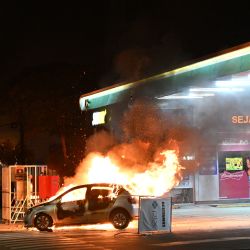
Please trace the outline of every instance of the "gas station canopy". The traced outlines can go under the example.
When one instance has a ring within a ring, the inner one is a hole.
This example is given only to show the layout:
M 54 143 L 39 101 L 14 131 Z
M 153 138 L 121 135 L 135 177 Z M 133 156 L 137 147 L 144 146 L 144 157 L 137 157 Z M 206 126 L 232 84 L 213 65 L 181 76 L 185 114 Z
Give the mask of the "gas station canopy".
M 113 104 L 123 100 L 129 99 L 130 97 L 138 94 L 146 96 L 149 92 L 151 97 L 152 96 L 160 98 L 164 96 L 173 94 L 188 87 L 198 87 L 212 85 L 216 80 L 244 72 L 250 71 L 250 43 L 248 43 L 235 47 L 227 51 L 223 51 L 215 56 L 205 60 L 201 61 L 173 70 L 134 82 L 123 84 L 118 84 L 82 95 L 79 101 L 81 110 L 83 111 L 89 109 L 95 109 Z

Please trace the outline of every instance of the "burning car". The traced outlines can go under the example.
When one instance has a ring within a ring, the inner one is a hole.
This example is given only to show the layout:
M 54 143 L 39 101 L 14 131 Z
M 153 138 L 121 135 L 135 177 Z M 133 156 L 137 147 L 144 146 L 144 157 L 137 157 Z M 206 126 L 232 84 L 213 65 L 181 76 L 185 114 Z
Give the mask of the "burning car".
M 24 221 L 25 227 L 35 227 L 41 231 L 45 231 L 54 225 L 59 226 L 65 225 L 88 224 L 111 222 L 116 229 L 124 229 L 129 225 L 130 221 L 136 217 L 138 213 L 136 200 L 125 187 L 121 185 L 102 183 L 100 184 L 87 184 L 73 187 L 47 202 L 29 208 L 25 214 Z

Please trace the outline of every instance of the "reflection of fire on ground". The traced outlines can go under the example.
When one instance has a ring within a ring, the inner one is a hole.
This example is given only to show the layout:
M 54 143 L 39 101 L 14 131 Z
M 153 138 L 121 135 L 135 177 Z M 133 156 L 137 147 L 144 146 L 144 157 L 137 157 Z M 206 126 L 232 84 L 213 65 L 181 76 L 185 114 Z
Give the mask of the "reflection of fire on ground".
M 104 230 L 111 231 L 118 230 L 114 228 L 112 224 L 108 223 L 104 223 L 104 224 L 85 225 L 77 226 L 70 226 L 58 227 L 54 227 L 53 230 L 59 230 L 57 231 L 64 230 L 73 230 L 77 229 L 90 230 Z M 138 222 L 139 221 L 135 220 L 131 222 L 130 223 L 126 229 L 126 230 L 131 229 L 137 229 L 138 227 Z
M 96 230 L 111 231 L 118 230 L 116 229 L 115 229 L 111 223 L 103 223 L 101 224 L 90 224 L 84 225 L 66 226 L 62 226 L 56 227 L 54 226 L 51 228 L 54 232 L 59 231 L 71 231 L 80 229 L 81 230 Z M 138 226 L 138 220 L 134 220 L 133 222 L 132 220 L 126 229 L 127 230 L 137 230 Z M 30 228 L 27 230 L 32 231 L 39 231 L 38 229 L 34 228 Z

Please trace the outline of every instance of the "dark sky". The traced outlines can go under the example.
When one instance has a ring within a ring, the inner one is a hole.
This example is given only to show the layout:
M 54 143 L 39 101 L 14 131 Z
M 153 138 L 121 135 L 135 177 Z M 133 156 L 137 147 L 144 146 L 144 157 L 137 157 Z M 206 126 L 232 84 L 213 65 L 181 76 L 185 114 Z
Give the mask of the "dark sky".
M 82 155 L 82 138 L 79 134 L 79 127 L 84 127 L 86 120 L 82 120 L 78 101 L 81 94 L 120 82 L 138 79 L 168 70 L 216 52 L 250 41 L 250 4 L 245 1 L 205 1 L 131 0 L 120 0 L 66 1 L 26 1 L 8 1 L 0 6 L 0 65 L 0 117 L 11 114 L 7 120 L 19 122 L 19 137 L 24 136 L 25 140 L 20 146 L 32 143 L 34 150 L 41 151 L 41 145 L 34 137 L 46 129 L 51 132 L 64 130 L 69 150 L 72 154 L 72 162 L 76 163 L 75 152 L 79 150 L 79 160 Z M 24 123 L 24 133 L 20 129 Z M 8 123 L 4 119 L 2 123 Z
M 16 78 L 26 70 L 46 65 L 69 65 L 77 67 L 81 72 L 85 72 L 89 85 L 83 92 L 109 85 L 120 80 L 119 72 L 115 71 L 115 59 L 123 51 L 132 50 L 132 54 L 136 52 L 149 58 L 146 75 L 163 71 L 181 63 L 199 58 L 224 49 L 250 41 L 250 5 L 243 1 L 232 2 L 226 1 L 141 1 L 137 0 L 131 1 L 99 1 L 94 1 L 75 1 L 68 1 L 64 4 L 60 1 L 17 1 L 1 7 L 1 54 L 0 58 L 1 62 L 0 79 L 3 84 Z

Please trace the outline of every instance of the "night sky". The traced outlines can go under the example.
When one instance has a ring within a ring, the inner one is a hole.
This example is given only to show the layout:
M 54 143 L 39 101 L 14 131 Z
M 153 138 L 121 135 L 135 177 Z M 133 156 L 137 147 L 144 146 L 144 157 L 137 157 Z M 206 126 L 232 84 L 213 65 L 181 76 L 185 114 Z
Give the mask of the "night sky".
M 127 54 L 145 56 L 148 60 L 145 69 L 138 77 L 154 74 L 213 53 L 249 41 L 250 37 L 249 25 L 250 9 L 249 4 L 241 4 L 248 1 L 241 1 L 232 3 L 225 1 L 135 1 L 85 1 L 63 3 L 59 1 L 41 2 L 27 1 L 17 1 L 1 7 L 1 82 L 17 81 L 18 77 L 24 72 L 33 68 L 51 65 L 69 65 L 79 71 L 78 77 L 84 77 L 88 80 L 82 88 L 82 93 L 121 81 L 126 81 L 129 76 L 129 69 L 121 74 L 121 69 L 116 69 L 116 59 L 123 51 L 131 51 Z
M 51 154 L 55 159 L 50 160 L 60 169 L 73 169 L 82 158 L 87 131 L 86 126 L 86 118 L 82 117 L 78 103 L 80 95 L 98 89 L 118 83 L 132 81 L 166 71 L 191 62 L 228 48 L 250 41 L 250 8 L 246 1 L 239 1 L 232 3 L 228 1 L 138 1 L 74 1 L 63 3 L 59 1 L 10 1 L 1 5 L 0 12 L 1 19 L 0 80 L 0 140 L 8 142 L 7 151 L 11 153 L 6 158 L 6 164 L 21 163 L 37 163 L 48 164 Z M 17 133 L 15 142 L 9 134 L 13 134 Z M 60 138 L 64 138 L 66 144 L 60 143 Z M 63 155 L 63 161 L 59 158 L 55 155 Z M 65 145 L 67 152 L 62 152 Z M 3 151 L 7 146 L 3 145 Z

